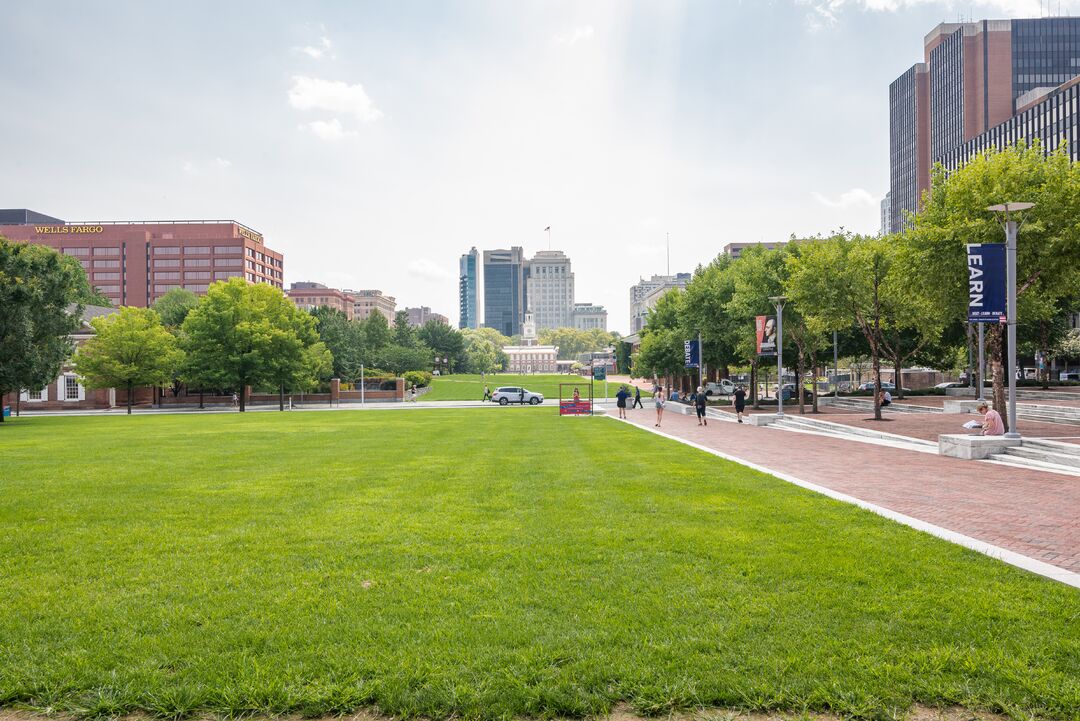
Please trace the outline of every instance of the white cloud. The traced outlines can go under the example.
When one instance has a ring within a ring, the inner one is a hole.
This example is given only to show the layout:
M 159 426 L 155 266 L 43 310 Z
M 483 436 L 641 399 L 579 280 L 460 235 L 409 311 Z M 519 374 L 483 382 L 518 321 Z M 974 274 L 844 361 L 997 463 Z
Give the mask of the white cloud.
M 292 76 L 293 84 L 288 93 L 289 105 L 300 110 L 321 110 L 343 115 L 350 115 L 362 122 L 372 122 L 382 117 L 382 112 L 376 108 L 360 84 L 350 85 L 341 81 L 334 81 L 303 76 Z
M 881 198 L 876 196 L 861 188 L 852 188 L 852 189 L 842 193 L 837 200 L 831 199 L 816 191 L 811 193 L 815 200 L 828 207 L 845 209 L 860 206 L 878 206 L 880 202 Z
M 356 136 L 357 132 L 353 130 L 346 130 L 338 119 L 335 118 L 328 121 L 317 120 L 301 124 L 300 129 L 311 133 L 322 140 L 333 142 L 348 137 Z
M 565 45 L 572 45 L 580 41 L 589 39 L 593 37 L 595 31 L 592 25 L 586 25 L 582 26 L 577 26 L 556 35 L 553 39 L 556 44 Z
M 427 258 L 420 258 L 411 262 L 408 266 L 408 272 L 412 275 L 426 280 L 437 281 L 441 282 L 455 279 L 456 275 L 452 273 L 446 268 L 433 262 Z
M 192 161 L 185 161 L 182 166 L 182 169 L 185 174 L 191 176 L 195 175 L 198 173 L 197 169 L 195 165 Z
M 220 157 L 216 157 L 214 162 L 215 166 L 221 169 L 226 169 L 230 167 L 232 163 L 228 160 Z
M 313 59 L 317 60 L 329 55 L 333 57 L 331 53 L 333 45 L 332 41 L 327 36 L 321 36 L 316 45 L 311 45 L 296 47 L 292 50 L 306 55 Z

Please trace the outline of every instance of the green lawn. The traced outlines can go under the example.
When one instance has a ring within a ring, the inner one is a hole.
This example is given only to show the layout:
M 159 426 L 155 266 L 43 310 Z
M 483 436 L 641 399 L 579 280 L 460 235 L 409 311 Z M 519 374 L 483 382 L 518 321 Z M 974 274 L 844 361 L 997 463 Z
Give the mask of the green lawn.
M 170 718 L 193 714 L 336 713 L 367 706 L 388 714 L 473 718 L 587 716 L 625 700 L 644 713 L 719 705 L 763 709 L 821 709 L 866 718 L 896 717 L 915 701 L 1064 719 L 1080 719 L 1080 592 L 608 418 L 561 418 L 543 408 L 507 414 L 463 409 L 21 419 L 0 428 L 0 704 L 100 716 L 139 710 Z
M 559 397 L 559 383 L 573 383 L 579 385 L 584 395 L 590 383 L 590 379 L 575 375 L 563 374 L 547 374 L 525 375 L 504 374 L 488 375 L 483 379 L 478 375 L 456 374 L 451 376 L 435 377 L 432 382 L 432 389 L 421 397 L 421 400 L 482 400 L 485 384 L 493 391 L 501 386 L 524 387 L 530 391 L 542 393 L 546 399 L 557 401 Z M 594 396 L 598 398 L 604 395 L 604 382 L 593 382 Z M 614 397 L 620 384 L 608 382 L 609 396 Z M 643 397 L 652 393 L 642 392 Z

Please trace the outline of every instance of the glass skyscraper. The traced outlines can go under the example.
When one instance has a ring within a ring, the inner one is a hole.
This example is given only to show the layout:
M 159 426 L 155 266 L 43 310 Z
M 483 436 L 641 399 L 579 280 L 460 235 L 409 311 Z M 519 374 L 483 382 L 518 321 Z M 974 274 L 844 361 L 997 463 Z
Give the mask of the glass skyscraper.
M 510 249 L 484 251 L 483 256 L 484 294 L 484 327 L 494 328 L 507 337 L 521 334 L 527 278 L 522 248 L 515 246 Z
M 474 246 L 470 251 L 460 257 L 459 270 L 459 307 L 460 313 L 459 328 L 463 329 L 467 328 L 474 329 L 478 328 L 479 267 L 479 253 Z

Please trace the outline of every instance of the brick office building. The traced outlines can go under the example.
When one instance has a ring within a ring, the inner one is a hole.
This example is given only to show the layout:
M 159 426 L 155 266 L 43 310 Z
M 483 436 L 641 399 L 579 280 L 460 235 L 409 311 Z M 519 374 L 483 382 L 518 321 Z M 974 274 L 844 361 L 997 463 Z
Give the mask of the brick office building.
M 320 282 L 293 282 L 286 294 L 289 298 L 298 308 L 309 311 L 321 307 L 327 307 L 340 311 L 346 315 L 349 320 L 354 319 L 354 309 L 355 299 L 349 294 L 337 289 L 328 287 Z
M 251 283 L 265 283 L 281 289 L 283 285 L 283 255 L 265 246 L 260 233 L 238 222 L 229 220 L 140 222 L 64 222 L 29 210 L 0 210 L 0 235 L 10 240 L 44 244 L 79 260 L 95 286 L 116 305 L 145 307 L 173 288 L 185 288 L 199 294 L 205 293 L 210 282 L 241 276 Z

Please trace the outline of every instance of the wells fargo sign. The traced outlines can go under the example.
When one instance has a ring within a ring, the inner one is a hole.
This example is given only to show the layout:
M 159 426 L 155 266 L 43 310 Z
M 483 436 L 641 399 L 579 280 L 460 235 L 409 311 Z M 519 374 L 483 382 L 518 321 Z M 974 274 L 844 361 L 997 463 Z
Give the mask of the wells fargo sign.
M 237 230 L 240 236 L 247 238 L 254 241 L 258 243 L 262 243 L 262 236 L 241 226 L 237 226 Z
M 103 227 L 99 225 L 61 225 L 57 226 L 35 226 L 35 232 L 38 234 L 90 234 L 103 232 Z

